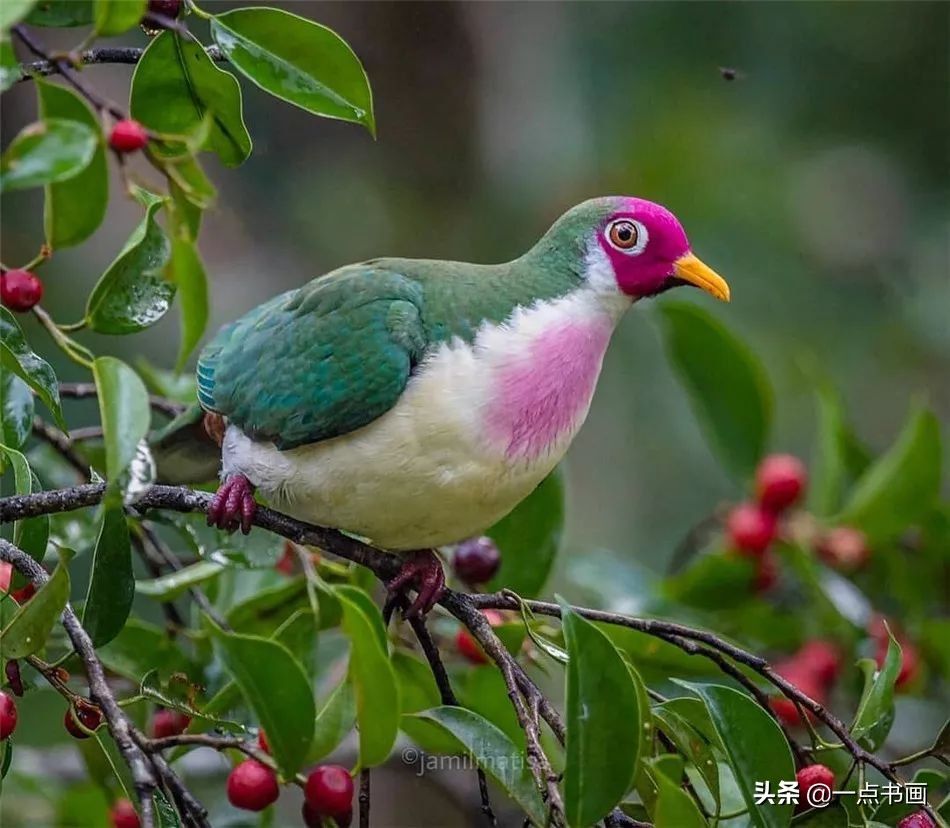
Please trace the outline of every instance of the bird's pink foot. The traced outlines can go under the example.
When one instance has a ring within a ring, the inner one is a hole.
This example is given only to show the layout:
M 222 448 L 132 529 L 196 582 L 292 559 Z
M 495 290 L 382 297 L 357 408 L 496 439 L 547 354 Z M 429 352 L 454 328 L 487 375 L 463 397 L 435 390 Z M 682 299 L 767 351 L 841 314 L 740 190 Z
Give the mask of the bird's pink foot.
M 406 612 L 404 616 L 409 617 L 427 614 L 441 598 L 445 591 L 445 576 L 441 562 L 433 551 L 427 550 L 413 553 L 402 566 L 399 573 L 386 585 L 390 593 L 397 593 L 411 586 L 417 590 L 417 597 Z
M 227 478 L 214 495 L 208 508 L 208 525 L 233 533 L 239 526 L 246 536 L 250 531 L 257 506 L 254 496 L 254 487 L 244 474 L 234 474 Z

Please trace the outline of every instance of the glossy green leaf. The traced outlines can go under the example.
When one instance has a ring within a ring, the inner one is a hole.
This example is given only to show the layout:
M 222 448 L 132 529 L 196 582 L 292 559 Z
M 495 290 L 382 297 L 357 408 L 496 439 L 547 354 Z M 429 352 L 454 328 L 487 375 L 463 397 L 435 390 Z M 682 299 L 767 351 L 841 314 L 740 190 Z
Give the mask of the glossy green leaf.
M 197 226 L 201 211 L 213 206 L 217 197 L 217 192 L 214 186 L 195 157 L 184 157 L 179 159 L 165 161 L 165 170 L 171 180 L 170 190 L 173 198 L 191 205 L 193 209 L 189 211 L 189 226 L 192 237 L 197 236 Z
M 70 580 L 67 565 L 69 556 L 64 553 L 48 581 L 38 589 L 31 599 L 19 608 L 0 633 L 0 656 L 6 659 L 24 658 L 41 650 L 45 645 L 54 625 L 58 620 L 69 598 Z
M 261 727 L 266 731 L 271 752 L 285 777 L 295 773 L 304 763 L 312 741 L 315 713 L 315 707 L 310 683 L 302 667 L 286 647 L 276 641 L 255 637 L 226 633 L 215 627 L 212 631 L 215 645 L 227 670 L 234 679 L 254 713 Z
M 236 68 L 258 86 L 275 96 L 315 114 L 363 124 L 375 135 L 375 124 L 370 86 L 362 65 L 347 43 L 329 28 L 282 10 L 267 8 L 245 8 L 219 14 L 211 20 L 212 37 Z
M 562 620 L 565 640 L 570 660 L 566 668 L 566 761 L 564 773 L 564 797 L 565 815 L 569 825 L 584 828 L 600 820 L 618 804 L 632 785 L 638 764 L 642 720 L 637 689 L 620 654 L 603 632 L 562 603 Z
M 471 710 L 491 722 L 506 734 L 511 741 L 522 750 L 525 746 L 525 737 L 508 694 L 507 686 L 501 673 L 493 664 L 473 667 L 467 666 L 462 675 L 457 678 L 454 684 L 461 706 Z
M 0 6 L 0 31 L 6 32 L 12 26 L 27 15 L 36 0 L 5 0 Z
M 793 804 L 755 804 L 755 782 L 768 782 L 772 791 L 777 790 L 779 781 L 795 779 L 795 766 L 788 743 L 776 721 L 750 697 L 734 689 L 719 685 L 701 685 L 678 681 L 682 685 L 694 691 L 705 704 L 719 741 L 733 771 L 744 801 L 749 810 L 749 817 L 754 828 L 787 828 L 793 813 Z
M 563 534 L 565 515 L 565 496 L 563 474 L 556 468 L 539 486 L 508 515 L 486 532 L 495 542 L 501 552 L 501 565 L 497 574 L 486 587 L 489 592 L 507 588 L 526 598 L 536 597 L 544 587 L 559 551 Z
M 459 751 L 459 745 L 456 739 L 431 722 L 410 715 L 442 704 L 441 696 L 429 665 L 421 659 L 403 650 L 395 650 L 392 655 L 392 663 L 398 681 L 401 707 L 400 729 L 416 744 L 429 753 L 451 754 Z
M 171 572 L 153 579 L 135 581 L 135 592 L 162 601 L 168 601 L 173 600 L 182 595 L 192 587 L 198 586 L 218 576 L 225 568 L 223 564 L 211 561 L 199 561 L 179 570 Z
M 50 519 L 48 515 L 42 515 L 31 518 L 16 521 L 14 525 L 13 543 L 36 561 L 41 562 L 45 556 L 50 532 Z M 41 490 L 25 456 L 13 448 L 3 445 L 0 448 L 0 454 L 9 461 L 13 471 L 15 492 L 19 495 L 26 495 Z
M 941 468 L 941 447 L 938 421 L 932 412 L 923 407 L 913 411 L 893 446 L 867 469 L 855 485 L 850 497 L 835 522 L 857 526 L 873 539 L 890 538 L 898 534 L 929 511 L 939 491 Z
M 158 198 L 147 196 L 146 216 L 129 238 L 119 255 L 100 278 L 88 299 L 86 309 L 86 321 L 94 331 L 109 334 L 129 334 L 145 329 L 159 320 L 167 312 L 175 293 L 175 284 L 165 278 L 165 268 L 170 258 L 171 244 L 154 216 L 163 203 Z
M 137 25 L 145 14 L 147 6 L 147 0 L 95 0 L 94 9 L 94 25 L 96 33 L 101 36 L 112 36 L 120 34 Z
M 209 316 L 209 293 L 206 272 L 196 246 L 189 236 L 175 234 L 172 239 L 172 251 L 168 274 L 169 279 L 177 286 L 177 293 L 181 315 L 181 337 L 178 356 L 176 362 L 176 370 L 180 371 L 204 334 Z
M 19 81 L 21 73 L 19 68 L 19 64 L 11 43 L 8 37 L 4 36 L 0 38 L 0 92 L 5 92 Z
M 149 428 L 151 414 L 147 390 L 135 371 L 123 362 L 113 357 L 100 357 L 94 361 L 93 370 L 97 391 L 106 455 L 106 475 L 111 484 L 115 485 L 134 458 L 139 442 L 145 438 Z
M 0 160 L 0 192 L 42 186 L 55 182 L 64 181 L 77 175 L 91 163 L 99 140 L 98 134 L 85 124 L 75 121 L 53 118 L 28 125 L 16 136 Z
M 503 788 L 506 793 L 520 806 L 535 825 L 542 826 L 546 824 L 546 809 L 532 778 L 526 758 L 504 733 L 491 723 L 477 714 L 463 708 L 447 706 L 440 706 L 413 715 L 419 719 L 435 723 L 456 739 L 476 763 Z
M 71 27 L 91 24 L 94 19 L 93 0 L 40 0 L 25 19 L 31 25 L 49 27 Z
M 28 385 L 14 373 L 0 364 L 0 419 L 0 442 L 11 448 L 18 449 L 25 443 L 31 432 L 34 413 L 34 397 Z
M 66 424 L 62 414 L 57 379 L 50 365 L 30 349 L 20 328 L 12 315 L 6 308 L 0 307 L 0 363 L 22 379 L 29 385 L 52 414 L 56 423 L 61 429 L 66 430 Z
M 176 672 L 183 673 L 188 672 L 189 664 L 180 646 L 169 638 L 163 629 L 133 616 L 126 623 L 118 635 L 106 645 L 97 650 L 100 659 L 109 670 L 137 683 L 151 670 L 157 669 L 164 677 Z
M 346 679 L 339 683 L 329 695 L 316 717 L 313 741 L 307 759 L 308 763 L 318 762 L 334 751 L 353 728 L 356 720 L 356 701 L 352 683 Z
M 682 755 L 693 764 L 703 779 L 715 802 L 720 802 L 719 772 L 716 760 L 710 745 L 694 726 L 674 708 L 661 703 L 653 711 L 653 715 L 659 728 Z
M 815 459 L 810 470 L 809 503 L 815 513 L 821 515 L 831 514 L 840 508 L 845 488 L 865 470 L 869 461 L 868 455 L 846 420 L 844 405 L 839 394 L 826 384 L 820 384 L 817 390 L 817 447 Z
M 697 804 L 690 795 L 661 772 L 655 774 L 658 791 L 655 814 L 655 824 L 660 828 L 664 826 L 679 828 L 707 828 L 708 823 L 700 811 Z
M 36 84 L 41 116 L 46 120 L 53 118 L 65 119 L 85 124 L 97 134 L 96 147 L 90 162 L 80 173 L 64 181 L 47 185 L 44 206 L 44 223 L 47 243 L 53 249 L 78 244 L 90 236 L 100 225 L 105 215 L 108 201 L 108 168 L 99 120 L 82 98 L 68 87 L 37 80 Z
M 884 742 L 894 721 L 894 688 L 902 663 L 902 651 L 900 645 L 889 632 L 888 649 L 882 666 L 880 670 L 872 659 L 863 659 L 858 663 L 865 677 L 865 684 L 852 727 L 850 728 L 852 736 L 864 747 L 875 752 Z
M 373 605 L 371 615 L 357 594 L 366 595 L 362 590 L 343 586 L 335 590 L 343 611 L 343 629 L 350 642 L 350 676 L 355 689 L 357 717 L 359 732 L 360 765 L 365 768 L 380 764 L 386 760 L 396 739 L 400 714 L 398 683 L 384 643 L 380 641 L 379 630 L 383 628 L 380 613 Z
M 116 637 L 122 629 L 130 613 L 135 592 L 135 585 L 132 568 L 129 532 L 123 508 L 118 506 L 104 508 L 100 529 L 93 556 L 92 567 L 88 589 L 83 607 L 82 623 L 96 647 L 102 646 Z
M 773 400 L 772 391 L 762 364 L 749 348 L 708 312 L 694 304 L 667 302 L 660 307 L 669 355 L 689 394 L 696 414 L 713 448 L 729 471 L 743 480 L 751 474 L 767 446 L 772 418 Z
M 155 809 L 155 820 L 156 828 L 181 828 L 181 823 L 177 812 L 163 792 L 159 789 L 156 789 L 153 794 Z
M 199 131 L 206 116 L 210 116 L 210 127 L 204 147 L 215 152 L 226 166 L 237 166 L 251 154 L 252 144 L 243 120 L 241 91 L 238 82 L 230 72 L 221 69 L 209 58 L 199 42 L 191 37 L 186 38 L 172 31 L 165 31 L 153 40 L 137 65 L 133 77 L 130 103 L 132 116 L 155 132 L 173 135 L 190 135 Z M 161 147 L 156 147 L 156 152 L 162 153 Z

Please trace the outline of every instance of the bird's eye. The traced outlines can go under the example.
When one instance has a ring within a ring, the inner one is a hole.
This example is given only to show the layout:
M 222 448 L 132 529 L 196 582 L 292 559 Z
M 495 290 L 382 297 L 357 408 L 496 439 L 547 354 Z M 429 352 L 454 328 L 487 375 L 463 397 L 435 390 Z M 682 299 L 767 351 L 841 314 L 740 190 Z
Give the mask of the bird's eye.
M 609 225 L 606 236 L 609 242 L 614 248 L 627 253 L 639 253 L 645 246 L 647 239 L 646 228 L 638 222 L 628 219 L 621 219 L 613 222 Z

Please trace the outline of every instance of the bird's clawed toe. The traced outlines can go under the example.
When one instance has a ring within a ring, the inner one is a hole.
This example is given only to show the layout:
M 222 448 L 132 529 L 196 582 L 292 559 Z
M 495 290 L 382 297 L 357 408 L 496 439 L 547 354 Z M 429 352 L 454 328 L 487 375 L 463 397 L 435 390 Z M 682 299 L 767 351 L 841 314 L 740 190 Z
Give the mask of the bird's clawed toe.
M 239 526 L 246 535 L 250 532 L 257 506 L 254 496 L 254 487 L 244 474 L 236 474 L 228 477 L 214 495 L 208 508 L 208 525 L 233 533 Z
M 434 552 L 430 550 L 415 553 L 403 564 L 398 574 L 386 585 L 390 593 L 397 593 L 409 587 L 415 588 L 417 592 L 416 598 L 405 613 L 406 617 L 425 615 L 438 603 L 445 591 L 445 576 L 441 562 Z

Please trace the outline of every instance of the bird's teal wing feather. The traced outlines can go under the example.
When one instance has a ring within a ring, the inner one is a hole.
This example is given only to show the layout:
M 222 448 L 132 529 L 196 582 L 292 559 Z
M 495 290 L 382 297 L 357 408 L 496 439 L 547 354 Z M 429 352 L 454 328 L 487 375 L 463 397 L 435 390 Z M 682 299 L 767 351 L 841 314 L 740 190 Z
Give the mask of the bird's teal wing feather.
M 254 439 L 271 441 L 283 450 L 345 434 L 369 423 L 390 409 L 401 395 L 414 365 L 423 357 L 427 343 L 422 321 L 423 293 L 418 283 L 390 270 L 377 269 L 367 265 L 353 265 L 316 279 L 301 289 L 280 295 L 222 329 L 200 355 L 197 371 L 199 400 L 204 408 L 224 415 Z

